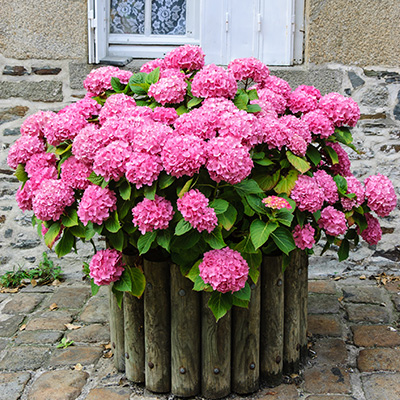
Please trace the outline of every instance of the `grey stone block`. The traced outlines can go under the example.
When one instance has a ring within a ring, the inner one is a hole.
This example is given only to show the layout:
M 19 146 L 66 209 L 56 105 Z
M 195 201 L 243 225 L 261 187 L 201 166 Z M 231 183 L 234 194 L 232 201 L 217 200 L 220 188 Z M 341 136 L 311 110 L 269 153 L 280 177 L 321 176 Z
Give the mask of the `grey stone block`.
M 332 70 L 323 68 L 290 67 L 271 67 L 270 69 L 271 73 L 289 82 L 290 86 L 294 89 L 301 85 L 311 85 L 320 90 L 322 95 L 332 92 L 340 92 L 341 90 L 343 78 L 343 73 L 338 70 Z
M 48 81 L 30 82 L 22 81 L 16 82 L 2 81 L 0 84 L 0 99 L 21 98 L 32 101 L 53 102 L 59 102 L 63 100 L 62 86 L 62 82 L 56 81 Z

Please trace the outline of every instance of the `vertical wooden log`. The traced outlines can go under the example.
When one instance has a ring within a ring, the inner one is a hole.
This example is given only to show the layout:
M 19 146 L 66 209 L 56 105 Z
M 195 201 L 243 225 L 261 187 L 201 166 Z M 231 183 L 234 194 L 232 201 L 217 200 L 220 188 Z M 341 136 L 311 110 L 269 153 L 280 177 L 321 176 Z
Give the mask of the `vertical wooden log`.
M 200 391 L 200 371 L 201 355 L 200 351 L 201 329 L 200 323 L 201 323 L 200 311 L 201 301 L 201 294 L 192 290 L 193 284 L 190 280 L 181 275 L 180 269 L 177 265 L 171 264 L 171 387 L 172 393 L 177 396 L 188 397 L 197 395 Z
M 119 308 L 116 298 L 112 291 L 112 287 L 110 284 L 109 289 L 110 315 L 110 332 L 111 344 L 114 357 L 114 364 L 118 371 L 125 371 L 124 343 L 124 318 L 123 307 Z
M 232 390 L 237 393 L 242 394 L 252 393 L 259 389 L 260 363 L 259 364 L 260 346 L 260 326 L 261 286 L 260 282 L 256 285 L 252 284 L 252 294 L 248 309 L 237 307 L 233 307 L 232 324 Z
M 300 301 L 301 305 L 300 328 L 300 347 L 301 345 L 300 354 L 301 362 L 304 363 L 307 357 L 308 353 L 308 346 L 307 328 L 308 306 L 308 256 L 303 250 L 301 253 L 301 263 L 300 261 L 301 268 L 300 281 L 299 279 L 300 287 Z
M 145 380 L 145 358 L 144 335 L 144 319 L 143 298 L 139 299 L 129 293 L 124 293 L 123 305 L 124 309 L 125 344 L 125 368 L 127 379 L 128 379 L 136 383 L 143 383 Z
M 299 272 L 301 269 L 301 251 L 297 250 L 292 252 L 290 262 L 285 271 L 285 294 L 284 317 L 284 365 L 283 369 L 285 374 L 297 373 L 299 369 L 300 357 L 300 326 L 301 312 Z
M 170 371 L 171 363 L 170 336 L 170 293 L 169 266 L 168 262 L 153 262 L 144 260 L 144 271 L 147 283 L 144 295 L 144 314 L 145 336 L 145 380 L 146 388 L 157 393 L 165 393 L 170 391 L 171 385 L 171 375 Z
M 261 269 L 261 337 L 260 360 L 260 373 L 263 380 L 269 385 L 274 386 L 280 384 L 282 380 L 283 357 L 284 311 L 284 276 L 282 270 L 282 257 L 264 257 Z
M 227 396 L 231 390 L 231 313 L 229 312 L 217 322 L 208 305 L 210 294 L 204 292 L 202 295 L 202 372 L 202 396 L 208 398 L 214 399 Z

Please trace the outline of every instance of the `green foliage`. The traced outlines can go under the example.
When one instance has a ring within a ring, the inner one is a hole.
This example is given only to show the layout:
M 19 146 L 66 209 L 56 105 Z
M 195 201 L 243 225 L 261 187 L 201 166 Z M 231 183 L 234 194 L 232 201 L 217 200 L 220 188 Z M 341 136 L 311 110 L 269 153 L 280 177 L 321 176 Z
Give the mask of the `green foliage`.
M 23 270 L 21 266 L 17 267 L 19 268 L 14 267 L 12 271 L 7 271 L 7 272 L 0 276 L 0 284 L 2 287 L 9 288 L 15 288 L 19 287 L 24 279 L 29 279 L 29 275 L 28 275 L 27 271 Z
M 65 349 L 70 346 L 73 345 L 74 341 L 70 340 L 69 340 L 65 337 L 61 339 L 60 344 L 59 342 L 56 346 L 56 348 L 60 348 Z

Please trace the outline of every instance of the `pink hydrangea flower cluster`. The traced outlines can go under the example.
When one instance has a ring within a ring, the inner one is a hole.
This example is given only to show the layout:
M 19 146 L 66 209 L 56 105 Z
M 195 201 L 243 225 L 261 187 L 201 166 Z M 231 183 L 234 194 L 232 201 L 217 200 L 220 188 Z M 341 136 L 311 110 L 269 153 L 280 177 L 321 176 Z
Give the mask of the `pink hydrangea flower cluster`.
M 99 286 L 104 285 L 109 285 L 110 283 L 118 281 L 122 274 L 125 268 L 124 269 L 125 264 L 123 262 L 122 257 L 122 253 L 114 249 L 99 250 L 92 258 L 89 264 L 90 276 L 93 280 L 95 284 Z
M 326 115 L 322 110 L 318 109 L 302 115 L 301 119 L 306 122 L 309 127 L 310 131 L 315 135 L 320 137 L 324 139 L 329 137 L 334 134 L 334 130 L 335 128 L 333 123 Z
M 126 165 L 126 171 L 125 176 L 128 181 L 135 184 L 138 189 L 145 185 L 151 186 L 157 179 L 159 175 L 163 168 L 162 166 L 161 157 L 157 155 L 154 155 L 143 152 L 133 152 L 131 156 L 130 160 Z
M 83 190 L 87 188 L 90 183 L 88 178 L 92 172 L 91 166 L 80 161 L 73 156 L 72 156 L 65 160 L 61 166 L 61 179 L 70 186 L 74 189 L 78 189 Z
M 337 153 L 338 157 L 338 163 L 332 165 L 330 169 L 336 175 L 341 175 L 345 177 L 347 176 L 351 176 L 352 174 L 350 169 L 351 165 L 348 154 L 347 153 L 339 143 L 327 142 L 326 145 L 330 147 Z
M 21 135 L 35 136 L 43 138 L 44 134 L 44 127 L 50 120 L 56 116 L 56 113 L 49 111 L 38 111 L 38 112 L 28 117 L 22 124 L 20 129 Z
M 132 138 L 129 137 L 127 138 L 131 143 L 133 150 L 137 152 L 145 152 L 149 154 L 156 155 L 160 155 L 166 142 L 169 137 L 173 135 L 173 131 L 171 127 L 161 123 L 149 121 L 143 124 L 139 130 L 134 134 Z
M 257 90 L 258 95 L 260 100 L 270 103 L 277 114 L 281 115 L 285 113 L 287 105 L 287 101 L 284 96 L 274 91 L 268 87 L 264 87 L 266 88 L 261 88 Z
M 93 164 L 93 171 L 97 174 L 102 176 L 107 181 L 111 180 L 118 181 L 124 174 L 126 170 L 126 165 L 130 158 L 132 153 L 130 146 L 124 141 L 121 140 L 112 142 L 104 148 L 101 149 L 96 153 Z
M 253 57 L 247 58 L 239 58 L 234 60 L 229 63 L 228 67 L 228 71 L 231 72 L 236 80 L 239 81 L 247 79 L 252 79 L 253 81 L 261 84 L 265 82 L 269 75 L 269 70 L 267 66 L 263 63 L 257 59 Z
M 321 97 L 319 90 L 311 86 L 301 85 L 294 90 L 290 95 L 288 103 L 290 110 L 294 113 L 306 113 L 312 111 L 316 109 L 318 105 L 318 101 Z
M 152 84 L 148 91 L 148 95 L 152 97 L 159 103 L 163 105 L 168 103 L 173 104 L 180 103 L 183 101 L 186 94 L 187 84 L 184 79 L 178 76 L 171 76 L 169 77 L 160 78 L 158 82 Z
M 33 155 L 37 153 L 44 153 L 46 148 L 45 147 L 45 143 L 38 136 L 33 136 L 23 135 L 10 148 L 7 159 L 7 163 L 11 168 L 16 169 L 19 164 L 26 164 Z
M 141 66 L 143 67 L 140 68 L 140 72 L 149 73 L 153 71 L 155 69 L 159 67 L 160 69 L 160 71 L 166 68 L 165 66 L 164 59 L 153 59 L 155 60 L 151 60 Z
M 100 225 L 105 221 L 116 208 L 116 203 L 117 199 L 115 193 L 108 188 L 102 188 L 96 185 L 90 185 L 85 190 L 79 204 L 77 212 L 79 218 L 85 226 L 90 222 Z
M 98 115 L 102 107 L 98 102 L 90 97 L 86 96 L 77 102 L 66 107 L 58 113 L 70 112 L 71 111 L 82 115 L 85 119 L 89 119 L 93 117 Z
M 209 64 L 197 73 L 193 79 L 191 89 L 192 93 L 195 97 L 206 98 L 217 97 L 234 98 L 237 91 L 237 83 L 233 75 L 223 68 L 213 64 Z
M 273 209 L 281 209 L 285 208 L 289 210 L 293 208 L 292 207 L 289 202 L 285 199 L 281 197 L 275 196 L 267 196 L 269 197 L 263 199 L 261 203 L 264 203 L 266 207 Z
M 328 206 L 322 210 L 320 219 L 318 221 L 318 225 L 323 229 L 324 229 L 327 234 L 333 236 L 337 236 L 343 234 L 347 231 L 347 225 L 345 215 L 344 213 L 336 209 L 332 206 Z
M 363 186 L 360 181 L 351 175 L 346 177 L 347 185 L 347 195 L 352 193 L 356 195 L 356 197 L 352 199 L 343 197 L 341 198 L 341 202 L 344 210 L 349 211 L 354 207 L 358 207 L 364 202 L 365 198 L 365 190 Z
M 164 60 L 164 64 L 167 68 L 184 69 L 182 70 L 192 71 L 199 70 L 204 67 L 205 55 L 201 47 L 192 45 L 185 45 L 177 48 L 171 51 L 165 56 Z
M 170 136 L 166 142 L 162 151 L 161 156 L 164 169 L 169 174 L 178 178 L 184 176 L 184 175 L 191 176 L 199 172 L 200 167 L 204 165 L 206 160 L 205 151 L 205 142 L 199 137 L 192 135 L 187 135 L 183 136 L 175 134 Z
M 143 235 L 147 232 L 151 232 L 158 229 L 164 229 L 168 228 L 169 223 L 173 217 L 174 213 L 171 202 L 161 196 L 155 195 L 155 199 L 151 200 L 146 198 L 135 206 L 132 210 L 133 219 L 132 221 L 135 226 L 138 226 L 139 230 Z
M 323 205 L 325 199 L 325 195 L 323 190 L 318 184 L 315 178 L 305 175 L 300 175 L 297 180 L 295 186 L 291 192 L 290 196 L 296 203 L 300 211 L 308 211 L 313 213 L 321 209 Z
M 224 181 L 233 184 L 239 183 L 249 175 L 254 165 L 249 152 L 247 148 L 242 145 L 237 139 L 228 136 L 226 137 L 216 137 L 208 142 L 207 160 L 206 167 L 210 176 L 214 181 L 219 182 Z
M 122 84 L 127 84 L 130 78 L 133 74 L 132 72 L 128 71 L 121 70 L 117 67 L 109 66 L 101 67 L 97 69 L 92 70 L 86 78 L 83 83 L 85 89 L 89 92 L 96 96 L 97 96 L 104 92 L 104 91 L 112 89 L 111 82 L 111 78 L 114 77 L 119 78 Z
M 47 221 L 51 220 L 55 221 L 59 220 L 66 207 L 71 206 L 75 201 L 73 189 L 66 183 L 61 180 L 51 179 L 45 179 L 41 184 L 34 196 L 32 203 L 32 208 L 37 218 L 43 221 Z
M 379 216 L 384 217 L 389 215 L 391 211 L 395 208 L 397 203 L 397 199 L 393 185 L 389 178 L 381 174 L 377 174 L 369 177 L 365 181 L 365 194 L 367 198 L 367 204 L 369 208 L 373 211 Z
M 331 175 L 329 175 L 325 170 L 319 170 L 314 173 L 314 177 L 316 181 L 322 190 L 324 194 L 324 198 L 327 203 L 332 204 L 336 203 L 339 199 L 338 191 L 337 186 Z
M 155 108 L 152 115 L 152 119 L 156 122 L 160 122 L 164 124 L 171 125 L 178 119 L 178 115 L 175 109 L 174 108 L 158 107 L 156 108 Z M 190 115 L 188 114 L 183 114 L 186 115 Z
M 270 89 L 271 91 L 284 97 L 284 99 L 288 101 L 290 97 L 290 95 L 292 91 L 290 86 L 288 82 L 283 79 L 273 75 L 269 75 L 269 76 L 263 83 L 262 87 Z
M 361 237 L 370 245 L 376 245 L 381 240 L 382 236 L 382 230 L 379 223 L 378 219 L 371 214 L 366 212 L 365 216 L 367 223 L 367 228 L 362 231 L 361 233 Z M 359 230 L 358 228 L 358 233 L 360 233 Z
M 122 93 L 116 93 L 107 98 L 107 99 L 99 114 L 99 120 L 101 124 L 105 124 L 106 120 L 112 117 L 119 116 L 122 114 L 129 113 L 132 109 L 136 107 L 136 102 L 132 97 Z
M 329 93 L 321 98 L 319 102 L 319 108 L 332 120 L 335 125 L 339 127 L 345 125 L 352 127 L 355 126 L 360 117 L 360 110 L 358 105 L 352 98 L 346 97 L 337 93 Z
M 243 258 L 240 253 L 227 247 L 219 250 L 212 250 L 205 253 L 203 257 L 203 261 L 199 264 L 200 276 L 204 282 L 211 285 L 213 289 L 221 293 L 234 292 L 241 290 L 244 287 L 248 277 L 249 268 L 247 263 Z
M 295 244 L 299 249 L 305 250 L 306 248 L 311 249 L 315 243 L 314 235 L 315 233 L 315 229 L 311 226 L 310 222 L 302 227 L 299 225 L 296 226 L 293 231 L 293 236 Z
M 177 207 L 186 221 L 188 222 L 196 229 L 200 232 L 207 230 L 210 234 L 218 224 L 217 216 L 214 209 L 208 206 L 209 201 L 198 189 L 193 189 L 185 193 L 181 198 L 177 200 Z
M 83 129 L 88 123 L 83 115 L 75 112 L 74 109 L 69 109 L 68 111 L 59 113 L 46 124 L 44 128 L 44 133 L 47 140 L 50 145 L 56 146 L 63 142 L 67 140 L 73 140 L 82 128 Z
M 52 167 L 56 168 L 56 155 L 53 153 L 46 153 L 37 153 L 33 154 L 27 162 L 25 166 L 25 171 L 30 178 L 37 172 L 44 168 Z

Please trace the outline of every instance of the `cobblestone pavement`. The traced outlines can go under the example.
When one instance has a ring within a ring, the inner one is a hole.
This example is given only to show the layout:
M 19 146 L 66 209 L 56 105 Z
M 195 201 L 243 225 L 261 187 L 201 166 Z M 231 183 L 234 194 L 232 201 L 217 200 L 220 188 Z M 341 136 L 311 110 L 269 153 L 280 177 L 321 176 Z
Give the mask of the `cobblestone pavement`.
M 75 399 L 100 400 L 148 400 L 157 398 L 139 386 L 130 384 L 123 375 L 115 370 L 109 348 L 108 309 L 108 294 L 104 287 L 95 297 L 91 297 L 89 285 L 77 280 L 69 279 L 57 286 L 34 287 L 28 286 L 17 293 L 0 294 L 0 400 L 70 400 Z M 284 384 L 275 388 L 267 388 L 248 397 L 257 399 L 276 400 L 306 399 L 311 400 L 400 400 L 400 282 L 392 282 L 380 287 L 373 281 L 353 277 L 337 281 L 331 279 L 309 280 L 309 329 L 313 345 L 310 352 L 313 356 L 303 370 L 300 378 L 291 384 Z M 55 347 L 64 338 L 74 341 L 73 345 L 62 349 Z

